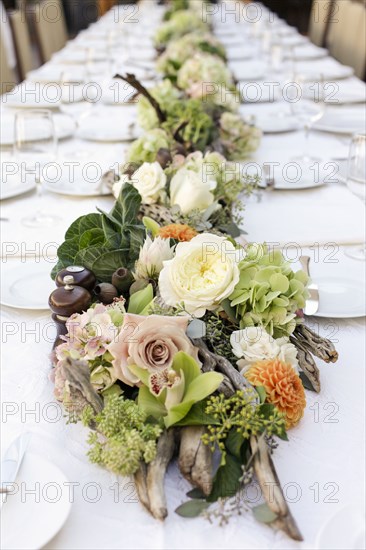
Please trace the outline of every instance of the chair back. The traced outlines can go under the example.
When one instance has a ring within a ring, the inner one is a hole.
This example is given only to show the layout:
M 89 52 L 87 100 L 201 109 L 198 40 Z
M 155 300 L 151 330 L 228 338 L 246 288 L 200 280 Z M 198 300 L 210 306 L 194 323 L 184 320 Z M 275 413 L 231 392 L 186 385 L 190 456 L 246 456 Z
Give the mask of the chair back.
M 34 68 L 32 47 L 25 13 L 19 10 L 9 12 L 9 19 L 13 37 L 17 62 L 17 67 L 20 81 L 25 80 L 26 74 Z
M 53 54 L 63 48 L 67 41 L 67 34 L 64 13 L 62 5 L 59 0 L 44 0 L 34 6 L 32 15 L 33 17 L 33 23 L 42 63 L 49 61 Z
M 8 60 L 7 51 L 5 47 L 1 36 L 0 39 L 0 95 L 9 92 L 13 89 L 16 84 L 16 78 L 14 72 L 10 66 Z
M 325 43 L 325 40 L 331 12 L 332 0 L 313 0 L 309 23 L 309 37 L 312 42 L 319 47 L 323 47 Z

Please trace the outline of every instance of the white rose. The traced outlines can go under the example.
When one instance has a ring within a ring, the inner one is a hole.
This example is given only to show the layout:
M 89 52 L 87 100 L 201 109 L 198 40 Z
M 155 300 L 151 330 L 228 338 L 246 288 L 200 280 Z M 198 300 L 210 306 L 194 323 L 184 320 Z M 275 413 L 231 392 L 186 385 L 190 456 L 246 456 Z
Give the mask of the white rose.
M 290 343 L 287 337 L 276 339 L 269 335 L 263 327 L 249 327 L 245 329 L 233 332 L 231 336 L 230 341 L 234 355 L 240 359 L 237 363 L 243 374 L 250 365 L 259 361 L 267 360 L 278 359 L 286 363 L 291 364 L 296 371 L 298 364 L 297 357 L 297 351 L 294 345 Z
M 162 297 L 166 304 L 172 306 L 184 303 L 186 311 L 198 317 L 203 316 L 207 310 L 211 311 L 217 309 L 223 300 L 230 296 L 239 280 L 239 272 L 237 255 L 234 245 L 224 237 L 206 233 L 194 237 L 191 241 L 179 243 L 176 248 L 174 259 L 165 262 L 159 277 L 159 289 Z
M 214 196 L 212 192 L 216 187 L 216 180 L 211 179 L 207 176 L 204 178 L 202 172 L 199 173 L 183 168 L 179 170 L 172 179 L 170 185 L 170 199 L 171 205 L 178 205 L 184 215 L 195 209 L 204 210 L 214 203 Z
M 174 253 L 174 249 L 170 247 L 170 240 L 159 237 L 155 238 L 152 242 L 151 237 L 147 237 L 142 248 L 140 250 L 140 254 L 135 266 L 135 279 L 148 279 L 156 277 L 159 274 L 163 267 L 163 261 L 171 259 Z
M 167 178 L 161 166 L 158 162 L 149 163 L 145 162 L 133 175 L 130 180 L 134 187 L 137 189 L 141 196 L 143 203 L 150 204 L 158 202 L 162 194 L 165 187 Z

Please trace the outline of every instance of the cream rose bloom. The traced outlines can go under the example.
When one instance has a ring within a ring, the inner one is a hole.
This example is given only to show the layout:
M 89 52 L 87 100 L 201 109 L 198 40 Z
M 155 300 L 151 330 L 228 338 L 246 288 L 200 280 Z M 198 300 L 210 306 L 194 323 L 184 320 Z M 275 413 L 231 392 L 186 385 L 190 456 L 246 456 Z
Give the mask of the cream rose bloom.
M 183 303 L 186 311 L 198 317 L 202 317 L 207 310 L 211 311 L 217 309 L 222 301 L 231 294 L 239 280 L 239 273 L 237 253 L 233 244 L 224 237 L 206 233 L 194 237 L 191 241 L 179 243 L 176 248 L 176 253 L 173 259 L 165 262 L 159 277 L 159 289 L 162 297 L 167 305 L 174 306 Z
M 282 362 L 289 364 L 297 371 L 298 364 L 296 347 L 291 343 L 287 337 L 275 339 L 262 327 L 247 327 L 249 328 L 233 332 L 231 336 L 230 341 L 234 355 L 240 359 L 237 363 L 243 374 L 253 364 L 259 361 L 272 360 L 278 359 Z
M 137 189 L 141 196 L 143 203 L 150 204 L 158 202 L 162 194 L 163 194 L 167 179 L 165 174 L 161 166 L 158 162 L 149 163 L 145 162 L 141 166 L 131 177 L 125 174 L 121 176 L 120 180 L 113 185 L 113 194 L 117 199 L 122 186 L 128 180 Z
M 171 369 L 174 357 L 180 350 L 190 355 L 200 364 L 198 358 L 198 350 L 191 342 L 186 334 L 189 318 L 181 316 L 174 317 L 151 315 L 147 317 L 126 312 L 120 333 L 108 347 L 108 351 L 112 354 L 114 371 L 116 378 L 131 386 L 140 385 L 140 380 L 129 370 L 129 365 L 135 365 L 146 370 L 151 374 L 164 377 L 166 371 Z
M 214 203 L 214 196 L 212 192 L 216 187 L 217 184 L 215 179 L 209 177 L 205 178 L 202 171 L 196 172 L 182 167 L 175 175 L 172 179 L 170 185 L 170 201 L 172 206 L 178 205 L 184 215 L 195 209 L 204 210 Z

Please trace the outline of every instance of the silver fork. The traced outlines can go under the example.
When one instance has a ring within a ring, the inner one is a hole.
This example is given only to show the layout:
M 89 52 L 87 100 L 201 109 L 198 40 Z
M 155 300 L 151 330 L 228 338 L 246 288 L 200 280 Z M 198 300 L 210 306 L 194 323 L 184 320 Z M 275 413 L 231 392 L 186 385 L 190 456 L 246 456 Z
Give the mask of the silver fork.
M 264 175 L 265 177 L 266 189 L 272 191 L 275 187 L 275 185 L 274 172 L 271 172 L 271 168 L 269 165 L 263 164 Z

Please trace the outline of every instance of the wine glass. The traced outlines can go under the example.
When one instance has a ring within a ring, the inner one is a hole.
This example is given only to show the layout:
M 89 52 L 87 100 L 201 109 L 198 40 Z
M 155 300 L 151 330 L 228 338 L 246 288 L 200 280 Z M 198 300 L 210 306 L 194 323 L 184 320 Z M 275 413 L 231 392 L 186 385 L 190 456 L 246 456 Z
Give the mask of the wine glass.
M 324 114 L 325 109 L 324 98 L 324 90 L 323 79 L 321 78 L 318 84 L 319 92 L 316 101 L 306 98 L 306 82 L 304 77 L 300 75 L 295 75 L 293 80 L 294 84 L 292 91 L 290 87 L 289 99 L 292 100 L 290 104 L 292 115 L 299 121 L 303 128 L 305 140 L 303 154 L 293 157 L 292 160 L 304 166 L 308 166 L 321 160 L 319 157 L 311 156 L 308 151 L 309 147 L 309 138 L 310 132 L 314 124 L 321 119 Z
M 43 170 L 46 165 L 53 162 L 57 159 L 57 139 L 52 112 L 49 110 L 38 109 L 16 113 L 14 125 L 14 140 L 13 153 L 16 160 L 20 165 L 22 177 L 24 173 L 34 174 L 37 190 L 38 199 L 42 201 L 42 190 Z M 50 227 L 62 219 L 50 213 L 39 210 L 35 214 L 22 219 L 23 226 L 31 227 Z
M 347 170 L 347 185 L 348 189 L 365 203 L 366 201 L 366 134 L 355 134 L 352 138 L 349 151 Z M 357 260 L 366 261 L 366 243 L 362 244 L 364 245 L 347 248 L 345 252 L 347 256 Z

